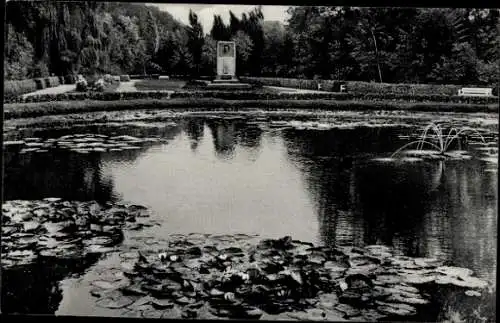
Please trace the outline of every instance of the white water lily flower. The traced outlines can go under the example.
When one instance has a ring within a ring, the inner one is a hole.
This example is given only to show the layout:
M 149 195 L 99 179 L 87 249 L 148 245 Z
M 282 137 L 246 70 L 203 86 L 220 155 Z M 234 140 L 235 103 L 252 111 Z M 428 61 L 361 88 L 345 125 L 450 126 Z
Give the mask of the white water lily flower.
M 347 283 L 343 281 L 341 281 L 340 280 L 339 285 L 342 291 L 346 290 L 348 287 Z
M 234 293 L 230 292 L 228 292 L 224 294 L 224 299 L 228 301 L 232 301 L 236 298 L 235 297 Z
M 176 255 L 171 255 L 170 258 L 170 260 L 175 262 L 176 261 L 177 261 L 179 257 Z

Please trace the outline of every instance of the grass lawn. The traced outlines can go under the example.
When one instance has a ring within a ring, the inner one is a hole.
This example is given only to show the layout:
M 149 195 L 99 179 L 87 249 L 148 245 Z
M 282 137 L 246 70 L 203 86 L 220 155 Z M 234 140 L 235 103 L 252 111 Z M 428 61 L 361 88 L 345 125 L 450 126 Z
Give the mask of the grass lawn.
M 187 82 L 183 80 L 170 79 L 166 80 L 152 79 L 146 80 L 140 80 L 135 83 L 135 86 L 138 91 L 150 91 L 171 90 L 177 90 L 182 89 Z

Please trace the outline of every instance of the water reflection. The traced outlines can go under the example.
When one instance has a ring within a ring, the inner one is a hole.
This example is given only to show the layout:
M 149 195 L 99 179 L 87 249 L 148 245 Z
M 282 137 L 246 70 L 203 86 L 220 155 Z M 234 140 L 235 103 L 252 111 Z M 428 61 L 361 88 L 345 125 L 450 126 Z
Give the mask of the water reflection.
M 113 183 L 111 179 L 104 177 L 101 171 L 101 161 L 99 155 L 84 155 L 58 151 L 50 154 L 42 153 L 34 153 L 20 154 L 16 152 L 4 153 L 10 157 L 5 159 L 4 190 L 4 200 L 21 199 L 39 199 L 56 196 L 71 200 L 94 200 L 102 202 L 113 200 Z
M 54 314 L 63 298 L 62 291 L 59 284 L 61 280 L 71 275 L 80 275 L 91 266 L 99 259 L 98 255 L 94 254 L 80 260 L 73 260 L 43 261 L 35 264 L 14 269 L 2 269 L 2 286 L 1 309 L 3 313 L 17 313 L 24 314 L 28 313 L 45 314 Z
M 237 144 L 236 139 L 236 127 L 234 122 L 226 122 L 219 120 L 208 120 L 207 125 L 210 130 L 213 140 L 214 148 L 216 156 L 223 160 L 229 160 L 234 157 L 235 145 Z
M 203 138 L 204 132 L 204 120 L 200 118 L 191 118 L 184 122 L 186 123 L 185 124 L 184 129 L 191 143 L 191 149 L 195 152 L 200 142 Z
M 493 174 L 484 172 L 485 166 L 476 160 L 466 161 L 452 161 L 411 164 L 389 164 L 370 162 L 369 157 L 375 152 L 392 152 L 400 145 L 396 140 L 383 137 L 391 137 L 390 130 L 384 129 L 385 133 L 379 132 L 380 137 L 373 137 L 373 129 L 365 131 L 365 135 L 355 136 L 353 131 L 342 130 L 323 132 L 300 132 L 289 131 L 284 134 L 289 158 L 301 171 L 316 209 L 322 240 L 328 244 L 345 244 L 349 245 L 386 244 L 394 246 L 400 253 L 411 256 L 437 257 L 457 266 L 472 268 L 483 277 L 495 282 L 497 225 L 497 177 Z
M 472 268 L 485 278 L 493 279 L 496 266 L 497 210 L 497 174 L 484 172 L 485 166 L 481 161 L 473 160 L 407 164 L 386 164 L 369 161 L 373 157 L 392 152 L 406 142 L 396 136 L 404 130 L 397 128 L 362 128 L 325 131 L 264 131 L 256 125 L 239 120 L 188 118 L 177 121 L 178 126 L 123 126 L 78 128 L 78 132 L 96 132 L 111 135 L 127 134 L 140 137 L 157 136 L 167 138 L 169 142 L 133 150 L 95 155 L 79 155 L 63 152 L 51 154 L 5 154 L 5 199 L 36 199 L 49 196 L 58 196 L 76 200 L 95 199 L 101 201 L 120 198 L 151 206 L 165 225 L 157 234 L 206 231 L 211 233 L 244 232 L 275 236 L 290 235 L 315 242 L 317 237 L 325 243 L 355 245 L 390 244 L 406 255 L 437 257 L 456 265 Z M 47 131 L 30 134 L 43 137 L 51 134 Z M 72 132 L 64 129 L 58 136 Z

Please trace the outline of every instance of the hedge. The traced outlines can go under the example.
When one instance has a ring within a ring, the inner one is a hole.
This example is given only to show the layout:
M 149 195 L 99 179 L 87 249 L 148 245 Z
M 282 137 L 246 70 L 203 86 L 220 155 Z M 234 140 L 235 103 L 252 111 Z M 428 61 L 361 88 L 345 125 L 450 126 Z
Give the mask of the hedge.
M 146 109 L 180 109 L 190 111 L 200 110 L 205 111 L 215 110 L 220 111 L 226 110 L 230 111 L 257 110 L 281 111 L 294 109 L 318 111 L 325 110 L 333 111 L 338 110 L 360 111 L 367 110 L 391 110 L 450 112 L 475 112 L 498 113 L 498 105 L 456 104 L 434 102 L 426 103 L 391 102 L 383 101 L 343 101 L 318 99 L 313 101 L 307 100 L 238 100 L 198 99 L 186 100 L 182 99 L 164 100 L 143 99 L 139 100 L 115 101 L 109 102 L 88 100 L 75 102 L 67 101 L 57 101 L 38 103 L 17 103 L 4 105 L 4 119 L 28 117 L 33 117 L 60 114 L 79 113 L 101 111 L 112 111 Z
M 160 75 L 161 74 L 137 74 L 133 75 L 130 75 L 130 79 L 159 79 Z
M 36 91 L 37 89 L 37 82 L 33 79 L 26 79 L 28 80 L 5 81 L 4 86 L 4 101 L 12 99 L 20 95 Z
M 207 98 L 229 100 L 310 100 L 322 99 L 344 101 L 350 100 L 355 101 L 394 102 L 422 103 L 435 102 L 463 104 L 498 104 L 499 100 L 498 97 L 477 97 L 434 95 L 413 95 L 391 94 L 357 93 L 339 93 L 335 92 L 313 93 L 277 93 L 246 90 L 222 91 L 177 91 L 173 93 L 162 91 L 120 92 L 105 92 L 63 93 L 59 94 L 30 96 L 25 98 L 19 97 L 15 98 L 11 98 L 6 102 L 36 102 L 57 101 L 92 100 L 105 101 L 139 99 L 160 99 L 179 98 L 192 99 Z
M 120 81 L 130 81 L 130 76 L 128 75 L 120 75 Z
M 264 85 L 297 88 L 302 89 L 317 90 L 320 83 L 323 91 L 327 91 L 336 92 L 340 91 L 340 85 L 345 84 L 347 91 L 351 93 L 372 94 L 389 94 L 412 95 L 438 95 L 457 96 L 459 88 L 466 87 L 480 87 L 482 86 L 466 85 L 468 86 L 456 85 L 418 84 L 401 84 L 381 83 L 354 81 L 319 80 L 284 78 L 248 77 L 240 77 L 241 81 L 249 83 L 259 83 Z
M 64 78 L 65 84 L 75 84 L 76 82 L 76 76 L 74 75 L 66 75 Z
M 55 76 L 51 77 L 48 77 L 43 80 L 45 80 L 45 84 L 47 88 L 58 86 L 60 85 L 59 77 Z

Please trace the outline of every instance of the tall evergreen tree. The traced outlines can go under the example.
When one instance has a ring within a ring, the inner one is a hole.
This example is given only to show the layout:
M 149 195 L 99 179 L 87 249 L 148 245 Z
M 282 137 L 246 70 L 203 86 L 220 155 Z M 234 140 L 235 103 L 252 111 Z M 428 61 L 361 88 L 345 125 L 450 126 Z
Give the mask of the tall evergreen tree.
M 201 67 L 201 63 L 202 49 L 204 43 L 203 30 L 201 24 L 198 20 L 198 16 L 190 9 L 189 16 L 190 25 L 188 28 L 188 47 L 192 58 L 192 62 L 195 69 L 196 76 L 199 76 Z

